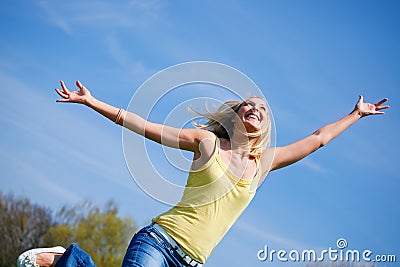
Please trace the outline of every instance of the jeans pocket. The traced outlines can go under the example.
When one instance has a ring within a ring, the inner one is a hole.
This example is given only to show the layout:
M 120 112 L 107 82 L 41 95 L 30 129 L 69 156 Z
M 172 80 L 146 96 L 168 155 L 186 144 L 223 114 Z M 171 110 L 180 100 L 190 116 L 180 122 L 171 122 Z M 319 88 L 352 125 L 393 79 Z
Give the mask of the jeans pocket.
M 153 232 L 149 232 L 149 235 L 153 238 L 161 245 L 163 245 L 163 244 L 159 237 Z

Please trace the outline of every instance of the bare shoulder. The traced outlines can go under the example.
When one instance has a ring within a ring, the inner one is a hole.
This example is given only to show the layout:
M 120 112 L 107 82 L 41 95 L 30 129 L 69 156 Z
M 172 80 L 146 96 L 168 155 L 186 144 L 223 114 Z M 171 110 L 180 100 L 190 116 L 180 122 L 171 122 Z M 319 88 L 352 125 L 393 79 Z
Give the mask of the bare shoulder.
M 267 148 L 262 154 L 260 158 L 261 165 L 263 173 L 264 174 L 266 175 L 268 172 L 273 170 L 273 166 L 276 150 L 276 148 L 274 147 L 272 148 Z
M 203 139 L 208 138 L 214 134 L 206 130 L 198 129 L 187 128 L 183 128 L 181 129 L 177 129 L 178 131 L 178 135 L 180 140 L 183 140 L 187 142 L 190 142 L 197 145 L 198 146 Z
M 195 129 L 197 138 L 201 142 L 205 140 L 211 140 L 215 141 L 216 135 L 214 133 L 207 130 L 199 129 Z
M 198 132 L 199 131 L 197 135 L 199 139 L 199 147 L 201 152 L 204 152 L 211 149 L 213 152 L 214 148 L 216 139 L 217 138 L 215 134 L 207 130 L 200 130 L 199 128 Z
M 215 149 L 216 139 L 217 138 L 215 134 L 207 130 L 196 129 L 197 132 L 196 135 L 198 139 L 198 146 L 199 150 L 198 153 L 195 153 L 194 158 L 197 159 L 202 159 L 199 161 L 203 161 L 205 162 L 210 158 L 213 153 Z

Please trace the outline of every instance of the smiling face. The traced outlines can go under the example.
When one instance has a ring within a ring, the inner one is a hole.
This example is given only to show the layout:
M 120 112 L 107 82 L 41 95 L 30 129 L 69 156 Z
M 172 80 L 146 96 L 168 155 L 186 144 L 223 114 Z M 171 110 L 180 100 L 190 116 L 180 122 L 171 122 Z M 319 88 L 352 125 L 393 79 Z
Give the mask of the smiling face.
M 237 112 L 237 115 L 234 120 L 235 125 L 239 125 L 236 123 L 242 123 L 245 128 L 247 132 L 253 132 L 258 131 L 262 129 L 265 123 L 265 121 L 268 115 L 268 111 L 266 102 L 262 99 L 257 97 L 252 97 L 245 100 L 242 104 Z
M 196 128 L 212 131 L 218 138 L 230 139 L 239 138 L 235 140 L 243 143 L 243 137 L 247 138 L 247 141 L 250 147 L 250 155 L 254 157 L 259 157 L 270 143 L 271 129 L 271 119 L 268 106 L 266 102 L 263 98 L 255 97 L 251 97 L 243 101 L 239 101 L 235 100 L 227 101 L 220 106 L 216 112 L 198 113 L 197 114 L 208 120 L 204 123 L 199 123 L 192 121 Z

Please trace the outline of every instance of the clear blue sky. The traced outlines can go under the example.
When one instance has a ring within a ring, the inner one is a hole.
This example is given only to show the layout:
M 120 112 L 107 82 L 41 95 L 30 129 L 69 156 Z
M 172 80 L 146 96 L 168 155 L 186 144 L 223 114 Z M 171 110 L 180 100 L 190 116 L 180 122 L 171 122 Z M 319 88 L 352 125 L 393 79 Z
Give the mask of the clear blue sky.
M 399 160 L 400 113 L 398 106 L 400 83 L 400 3 L 396 1 L 115 1 L 38 1 L 5 0 L 0 7 L 0 79 L 1 89 L 0 188 L 3 193 L 13 192 L 16 196 L 26 196 L 36 203 L 56 209 L 65 204 L 76 204 L 86 198 L 101 206 L 111 198 L 118 203 L 122 214 L 132 216 L 142 225 L 169 207 L 154 200 L 142 192 L 133 181 L 126 166 L 122 149 L 121 129 L 83 106 L 57 104 L 54 89 L 62 78 L 71 89 L 79 78 L 95 96 L 118 107 L 126 107 L 135 90 L 151 75 L 169 66 L 188 61 L 201 60 L 221 62 L 242 71 L 257 83 L 269 102 L 276 122 L 277 145 L 285 145 L 305 136 L 351 111 L 360 93 L 368 101 L 375 101 L 388 96 L 391 109 L 383 116 L 364 118 L 337 139 L 306 159 L 289 167 L 270 174 L 249 207 L 217 248 L 206 266 L 292 266 L 288 263 L 258 262 L 256 253 L 266 245 L 276 250 L 336 248 L 336 240 L 342 237 L 347 240 L 349 249 L 370 250 L 377 254 L 396 254 L 399 262 L 400 189 Z

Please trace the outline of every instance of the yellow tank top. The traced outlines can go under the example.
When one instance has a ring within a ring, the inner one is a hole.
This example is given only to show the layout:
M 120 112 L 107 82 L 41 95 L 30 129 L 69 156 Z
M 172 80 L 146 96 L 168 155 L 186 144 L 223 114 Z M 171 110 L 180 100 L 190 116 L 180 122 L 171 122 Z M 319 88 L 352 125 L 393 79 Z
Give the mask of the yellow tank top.
M 187 182 L 181 201 L 171 209 L 155 218 L 152 221 L 157 223 L 180 245 L 182 249 L 194 259 L 201 263 L 204 263 L 216 246 L 254 197 L 255 193 L 261 173 L 260 162 L 256 159 L 258 170 L 256 176 L 251 180 L 240 179 L 232 174 L 226 167 L 222 161 L 219 154 L 219 143 L 217 138 L 215 151 L 207 163 L 198 170 L 191 170 Z

